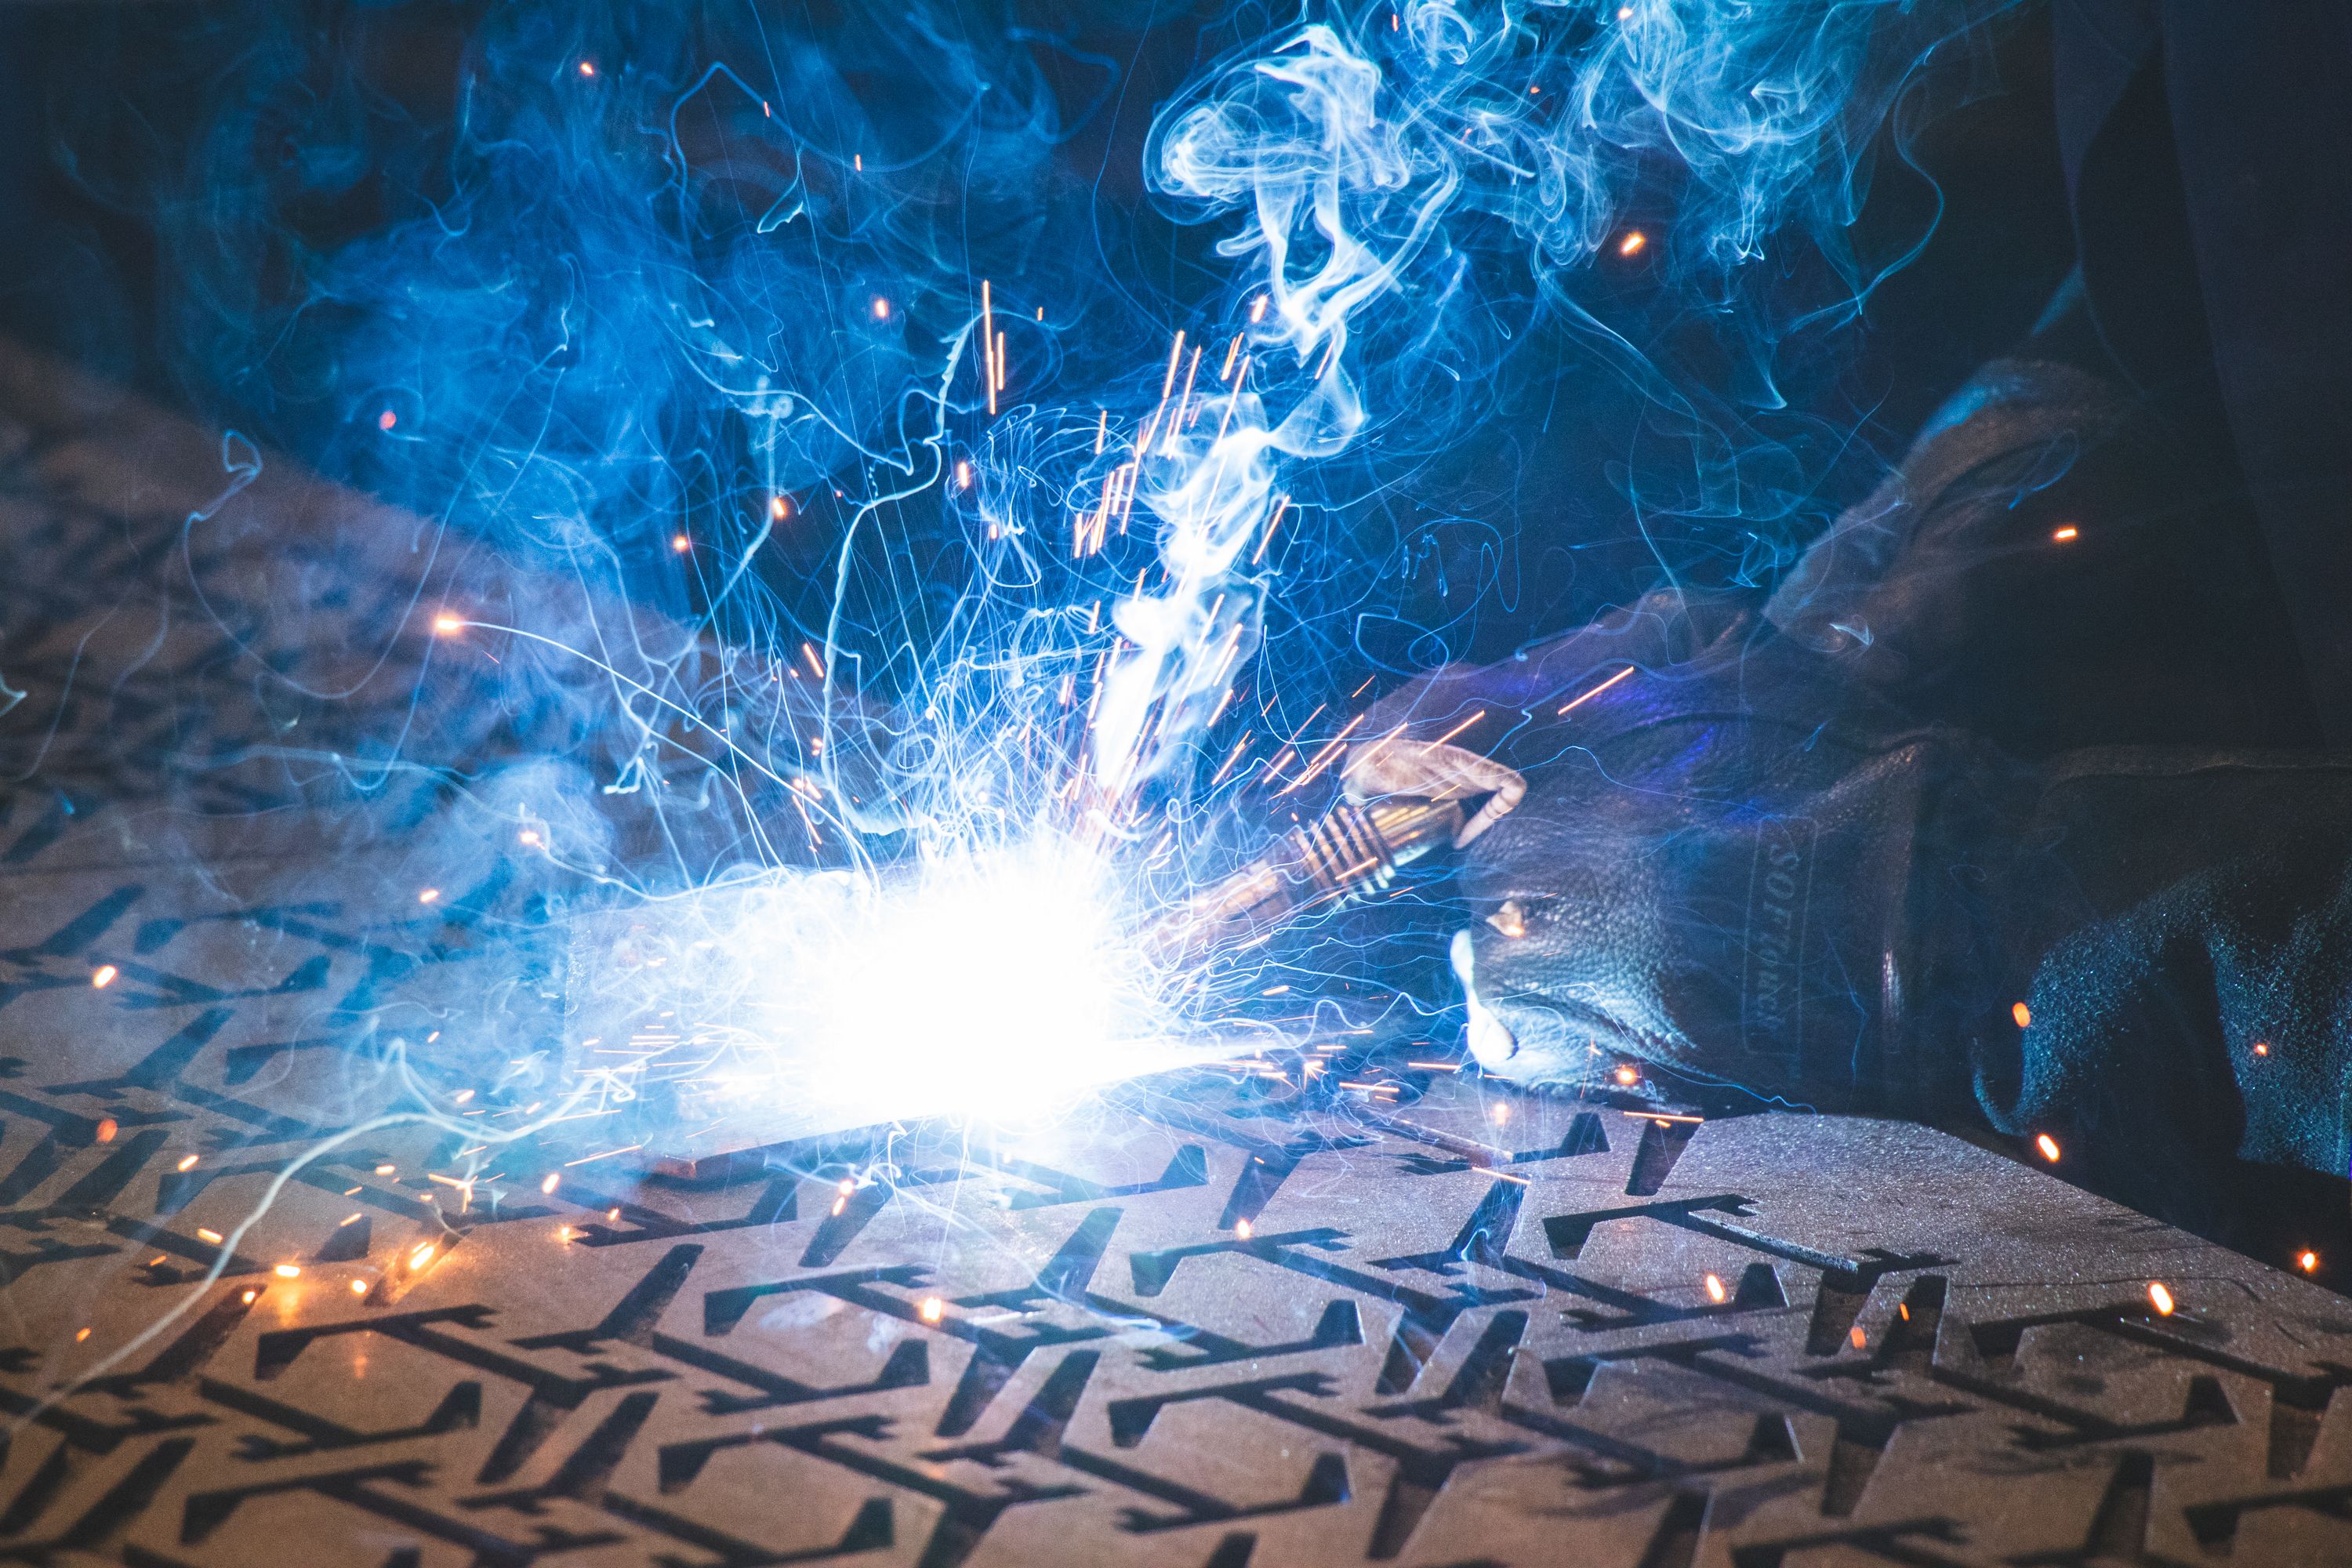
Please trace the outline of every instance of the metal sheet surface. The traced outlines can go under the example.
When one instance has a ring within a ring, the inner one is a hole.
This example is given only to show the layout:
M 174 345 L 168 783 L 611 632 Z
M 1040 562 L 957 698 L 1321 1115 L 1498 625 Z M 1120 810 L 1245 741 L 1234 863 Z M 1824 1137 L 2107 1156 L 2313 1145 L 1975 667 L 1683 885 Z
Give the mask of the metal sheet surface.
M 254 681 L 249 660 L 359 662 L 434 590 L 371 552 L 393 522 L 302 488 L 248 495 L 223 537 L 280 539 L 194 602 L 173 542 L 218 483 L 219 442 L 137 408 L 83 395 L 0 429 L 13 580 L 41 591 L 10 626 L 0 844 L 0 1560 L 173 1564 L 1164 1564 L 1222 1568 L 1365 1563 L 1759 1568 L 1860 1564 L 2346 1563 L 2352 1553 L 2352 1307 L 1965 1142 L 1902 1125 L 1767 1115 L 1693 1127 L 1422 1072 L 1380 1097 L 1198 1071 L 1142 1082 L 1018 1141 L 929 1130 L 858 1157 L 738 1162 L 695 1183 L 647 1178 L 626 1156 L 501 1138 L 551 1041 L 561 958 L 503 934 L 551 885 L 541 857 L 481 853 L 496 807 L 428 770 L 382 769 L 358 799 L 259 740 L 371 720 Z M 372 593 L 289 633 L 230 579 L 306 556 L 374 572 Z M 409 663 L 364 701 L 435 693 L 425 748 L 478 756 L 518 726 L 467 705 L 464 670 Z M 397 1118 L 412 1089 L 450 1104 L 458 1131 Z

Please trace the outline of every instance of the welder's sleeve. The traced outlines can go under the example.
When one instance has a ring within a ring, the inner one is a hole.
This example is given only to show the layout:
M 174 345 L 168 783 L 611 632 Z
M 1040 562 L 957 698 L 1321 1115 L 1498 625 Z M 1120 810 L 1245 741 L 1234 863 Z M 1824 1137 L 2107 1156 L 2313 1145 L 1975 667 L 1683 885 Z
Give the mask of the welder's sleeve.
M 2346 1174 L 2352 1075 L 2352 761 L 2153 752 L 2079 753 L 2044 771 L 2009 874 L 1948 912 L 1973 932 L 1992 983 L 2016 975 L 2020 1010 L 1981 1020 L 1970 1042 L 1979 1100 L 1996 1126 L 2019 1134 L 2047 1132 L 2078 1152 L 2102 1184 L 2121 1194 L 2178 1185 L 2172 1173 L 2211 1167 L 2227 1157 Z

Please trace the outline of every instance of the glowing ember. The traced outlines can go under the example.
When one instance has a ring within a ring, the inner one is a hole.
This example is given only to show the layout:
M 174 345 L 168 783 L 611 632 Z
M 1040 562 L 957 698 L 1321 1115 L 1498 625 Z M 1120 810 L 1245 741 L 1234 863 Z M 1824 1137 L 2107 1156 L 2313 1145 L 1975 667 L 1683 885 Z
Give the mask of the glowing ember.
M 2035 1145 L 2040 1153 L 2047 1162 L 2055 1163 L 2059 1160 L 2061 1152 L 2059 1143 L 2048 1133 L 2036 1134 Z
M 1709 1300 L 1720 1305 L 1727 1300 L 1727 1291 L 1721 1279 L 1717 1274 L 1709 1273 L 1705 1276 L 1704 1286 Z
M 2176 1304 L 2173 1295 L 2162 1282 L 2151 1281 L 2147 1289 L 2148 1298 L 2159 1316 L 2170 1316 L 2176 1309 Z
M 2319 1258 L 2315 1251 L 2306 1249 L 2299 1254 L 2296 1260 L 2298 1268 L 2307 1273 L 2315 1271 L 2319 1262 Z
M 2025 1002 L 2020 1001 L 2012 1005 L 2011 1016 L 2018 1027 L 2021 1028 L 2031 1027 L 2032 1016 L 2031 1009 Z
M 90 983 L 93 988 L 102 989 L 110 984 L 120 975 L 118 967 L 110 963 L 100 965 L 93 973 Z
M 931 1296 L 923 1299 L 919 1307 L 919 1314 L 925 1322 L 935 1324 L 942 1320 L 945 1305 L 940 1297 Z

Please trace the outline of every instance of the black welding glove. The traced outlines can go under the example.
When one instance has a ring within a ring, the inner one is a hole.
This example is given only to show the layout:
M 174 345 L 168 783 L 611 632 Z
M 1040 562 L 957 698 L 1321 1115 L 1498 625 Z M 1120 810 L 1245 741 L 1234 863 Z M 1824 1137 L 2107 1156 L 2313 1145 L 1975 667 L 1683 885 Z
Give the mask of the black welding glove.
M 1833 1110 L 1930 1111 L 1965 1103 L 1971 1082 L 1966 1050 L 1917 1050 L 1926 1010 L 1948 1005 L 1964 978 L 1978 1008 L 1992 1001 L 1971 921 L 1936 919 L 1975 905 L 1938 902 L 1934 868 L 1964 878 L 2030 807 L 2031 784 L 1966 736 L 1913 724 L 1815 654 L 1728 605 L 1696 614 L 1660 598 L 1508 665 L 1440 670 L 1400 692 L 1373 720 L 1417 736 L 1476 719 L 1461 739 L 1488 729 L 1486 752 L 1528 779 L 1524 800 L 1464 852 L 1463 886 L 1485 923 L 1457 936 L 1454 957 L 1472 1006 L 1471 1045 L 1488 1069 L 1531 1080 L 1595 1079 L 1629 1055 L 1703 1081 L 1723 1081 Z
M 1498 748 L 1530 781 L 1522 804 L 1464 853 L 1464 889 L 1484 921 L 1456 936 L 1455 963 L 1473 1011 L 1472 1046 L 1489 1070 L 1529 1081 L 1591 1082 L 1633 1058 L 1683 1078 L 1820 1109 L 1949 1121 L 1976 1111 L 2011 1133 L 2049 1132 L 2124 1192 L 2234 1157 L 2343 1173 L 2352 1056 L 2352 763 L 2157 751 L 2092 752 L 2027 768 L 1953 731 L 1920 726 L 1838 679 L 1817 655 L 1743 624 L 1691 661 L 1644 663 L 1622 628 L 1571 638 L 1583 662 L 1548 658 L 1554 709 L 1631 669 L 1563 716 L 1527 721 L 1525 667 L 1444 673 L 1443 714 L 1457 721 L 1473 704 L 1517 724 Z
M 1634 1057 L 1694 1079 L 1829 1110 L 1951 1119 L 1974 1113 L 2011 1132 L 2049 1131 L 2122 1196 L 2235 1157 L 2342 1173 L 2352 1044 L 2352 765 L 2169 750 L 2084 752 L 2024 766 L 1961 731 L 1914 722 L 1895 701 L 1905 669 L 1958 656 L 1968 596 L 2020 548 L 2011 500 L 2098 424 L 2095 385 L 2012 363 L 1990 368 L 1923 437 L 1896 480 L 1846 519 L 1769 605 L 1655 599 L 1510 663 L 1433 671 L 1383 701 L 1365 733 L 1475 747 L 1528 781 L 1523 801 L 1465 851 L 1465 888 L 1486 921 L 1457 937 L 1454 960 L 1472 1005 L 1471 1044 L 1489 1069 L 1530 1080 L 1586 1081 Z M 1376 759 L 1349 764 L 1351 781 L 1387 782 Z

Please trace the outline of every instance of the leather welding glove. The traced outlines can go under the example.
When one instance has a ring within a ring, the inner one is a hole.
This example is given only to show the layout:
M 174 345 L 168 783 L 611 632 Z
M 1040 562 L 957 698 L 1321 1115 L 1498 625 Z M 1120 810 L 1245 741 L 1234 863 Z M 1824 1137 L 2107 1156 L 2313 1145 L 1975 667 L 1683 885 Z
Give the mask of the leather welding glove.
M 1886 695 L 1922 657 L 1954 658 L 1967 569 L 2004 547 L 2003 486 L 2038 482 L 2040 458 L 2019 451 L 2084 427 L 2081 402 L 2056 380 L 1996 365 L 1969 413 L 1931 426 L 1892 488 L 1842 522 L 1759 617 L 1752 602 L 1685 603 L 1661 595 L 1512 662 L 1431 672 L 1375 707 L 1366 734 L 1477 747 L 1528 781 L 1522 800 L 1465 852 L 1464 889 L 1484 921 L 1455 938 L 1475 1055 L 1489 1070 L 1530 1081 L 1596 1081 L 1626 1058 L 1820 1110 L 1984 1121 L 2010 1133 L 2051 1132 L 2104 1188 L 2130 1200 L 2236 1158 L 2343 1173 L 2352 1050 L 2352 761 L 2169 749 L 2083 752 L 2024 765 L 1960 730 L 1914 721 Z M 1351 758 L 1350 782 L 1382 776 Z
M 1519 1079 L 1595 1080 L 1629 1056 L 1703 1081 L 1727 1081 L 1843 1110 L 1948 1103 L 1968 1092 L 1965 1060 L 1910 1058 L 1912 994 L 1924 984 L 1944 994 L 1942 933 L 1921 918 L 1920 856 L 1954 857 L 1947 844 L 2019 792 L 2011 769 L 1962 735 L 1913 724 L 1822 658 L 1727 605 L 1691 609 L 1656 598 L 1517 662 L 1434 672 L 1375 708 L 1373 721 L 1416 736 L 1470 719 L 1494 732 L 1490 756 L 1528 778 L 1524 800 L 1464 853 L 1463 889 L 1485 922 L 1457 936 L 1454 953 L 1472 1009 L 1472 1047 L 1487 1068 Z
M 1472 1048 L 1487 1069 L 1528 1082 L 1596 1082 L 1628 1059 L 1668 1068 L 1679 1079 L 1824 1110 L 1984 1121 L 2009 1133 L 2051 1132 L 2122 1196 L 2233 1157 L 2342 1173 L 2352 1058 L 2352 761 L 2154 750 L 2086 752 L 2029 768 L 1952 730 L 1919 725 L 1835 678 L 1817 656 L 1766 631 L 1681 664 L 1627 663 L 1609 638 L 1585 635 L 1590 685 L 1634 669 L 1550 726 L 1523 725 L 1512 748 L 1530 784 L 1521 805 L 1465 852 L 1463 889 L 1484 921 L 1456 935 L 1454 959 L 1472 1010 Z M 1458 671 L 1445 684 L 1460 698 L 1480 684 Z

